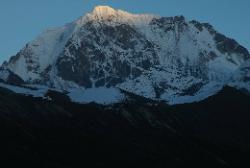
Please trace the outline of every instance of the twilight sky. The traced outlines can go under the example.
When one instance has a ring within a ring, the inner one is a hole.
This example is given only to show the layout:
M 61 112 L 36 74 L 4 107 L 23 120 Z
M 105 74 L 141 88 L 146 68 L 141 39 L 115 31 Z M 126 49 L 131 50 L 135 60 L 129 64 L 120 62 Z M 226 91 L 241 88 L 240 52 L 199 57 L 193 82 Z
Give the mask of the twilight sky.
M 33 39 L 44 30 L 48 28 L 60 26 L 72 21 L 89 12 L 97 5 L 108 5 L 114 8 L 122 9 L 134 13 L 150 13 L 165 16 L 183 15 L 189 20 L 194 19 L 203 22 L 209 22 L 219 31 L 228 36 L 237 40 L 241 44 L 250 50 L 250 0 L 0 0 L 0 63 L 18 52 L 25 44 Z

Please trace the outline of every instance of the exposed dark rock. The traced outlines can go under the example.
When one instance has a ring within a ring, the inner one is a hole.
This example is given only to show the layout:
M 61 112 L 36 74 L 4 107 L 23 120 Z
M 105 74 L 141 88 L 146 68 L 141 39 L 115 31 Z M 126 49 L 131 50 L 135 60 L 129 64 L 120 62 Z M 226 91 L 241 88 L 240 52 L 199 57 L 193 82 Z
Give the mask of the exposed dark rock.
M 183 96 L 187 95 L 192 96 L 199 91 L 202 87 L 203 85 L 204 87 L 204 83 L 198 83 L 194 85 L 193 85 L 186 89 L 182 91 L 181 95 Z
M 220 33 L 217 32 L 213 27 L 213 26 L 208 23 L 201 23 L 197 21 L 193 20 L 189 22 L 194 25 L 199 31 L 203 31 L 204 27 L 205 28 L 210 32 L 210 34 L 214 35 L 214 38 L 217 44 L 217 46 L 218 50 L 224 54 L 225 53 L 232 54 L 230 53 L 234 53 L 241 54 L 245 60 L 249 58 L 249 53 L 247 49 L 237 43 L 234 39 L 228 38 L 224 35 Z
M 157 62 L 156 57 L 155 45 L 150 42 L 142 35 L 129 25 L 123 24 L 115 26 L 111 26 L 104 23 L 89 22 L 84 25 L 81 36 L 83 36 L 80 47 L 74 47 L 72 40 L 69 40 L 66 46 L 70 50 L 64 52 L 57 62 L 58 75 L 66 80 L 73 81 L 85 87 L 91 87 L 92 85 L 99 86 L 113 86 L 124 81 L 126 78 L 131 77 L 135 78 L 141 75 L 142 71 L 138 68 L 148 69 Z M 120 60 L 121 54 L 125 57 L 134 57 L 134 62 L 122 61 Z M 140 44 L 147 53 L 147 57 L 144 56 L 145 52 L 141 51 L 136 51 L 135 47 Z M 95 44 L 101 45 L 102 49 L 96 48 Z M 89 77 L 91 77 L 97 82 L 93 84 Z M 121 48 L 125 52 L 121 52 L 117 48 Z M 75 58 L 68 56 L 69 52 Z M 131 53 L 127 51 L 131 49 Z M 106 50 L 111 51 L 107 53 Z M 107 60 L 110 60 L 107 64 Z
M 195 20 L 193 20 L 189 22 L 194 25 L 199 31 L 203 31 L 203 24 Z
M 150 25 L 155 25 L 162 29 L 166 32 L 175 30 L 175 27 L 178 26 L 179 32 L 182 32 L 183 31 L 185 26 L 187 26 L 186 22 L 185 24 L 185 20 L 184 16 L 177 16 L 173 17 L 167 17 L 155 18 L 151 21 Z
M 228 38 L 223 35 L 219 33 L 218 32 L 215 36 L 215 41 L 216 39 L 218 49 L 223 53 L 225 53 L 225 52 L 230 54 L 231 53 L 236 53 L 241 54 L 245 57 L 243 58 L 248 58 L 249 56 L 249 52 L 245 48 L 241 46 L 233 39 Z
M 21 85 L 25 83 L 23 79 L 22 79 L 17 75 L 11 72 L 6 82 L 9 84 L 14 85 Z
M 6 80 L 0 80 L 3 82 L 8 84 L 15 85 L 19 86 L 25 83 L 23 79 L 22 79 L 17 75 L 13 73 L 13 72 L 9 70 L 4 68 L 0 68 L 0 71 L 5 71 L 8 75 Z
M 207 23 L 202 23 L 203 26 L 213 35 L 217 33 L 217 32 L 211 24 Z
M 215 52 L 211 51 L 210 51 L 208 55 L 208 59 L 213 60 L 218 57 Z

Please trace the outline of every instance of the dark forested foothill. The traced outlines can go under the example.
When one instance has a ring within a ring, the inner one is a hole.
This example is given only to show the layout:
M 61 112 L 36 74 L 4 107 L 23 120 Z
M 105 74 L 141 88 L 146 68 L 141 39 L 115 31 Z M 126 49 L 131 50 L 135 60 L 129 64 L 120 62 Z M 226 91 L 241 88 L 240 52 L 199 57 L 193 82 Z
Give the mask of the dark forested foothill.
M 1 157 L 1 167 L 38 167 L 45 168 L 50 167 L 57 168 L 102 167 L 171 167 L 206 167 L 213 168 L 250 167 L 250 147 L 250 137 L 248 133 L 250 129 L 250 97 L 242 92 L 226 86 L 221 92 L 201 102 L 183 105 L 169 106 L 164 103 L 155 102 L 130 94 L 129 101 L 108 106 L 98 105 L 93 103 L 81 105 L 72 103 L 64 95 L 52 91 L 47 94 L 53 99 L 51 101 L 19 95 L 4 89 L 0 89 L 0 123 L 1 143 L 0 147 Z

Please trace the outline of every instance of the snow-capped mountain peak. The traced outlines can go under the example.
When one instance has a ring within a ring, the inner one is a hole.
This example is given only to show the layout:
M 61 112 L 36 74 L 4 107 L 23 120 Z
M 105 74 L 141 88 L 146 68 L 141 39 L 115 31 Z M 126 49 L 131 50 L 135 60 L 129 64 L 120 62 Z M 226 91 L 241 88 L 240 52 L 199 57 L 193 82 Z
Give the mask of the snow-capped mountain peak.
M 94 15 L 99 19 L 106 19 L 112 16 L 117 15 L 118 11 L 108 6 L 96 6 L 92 12 L 92 15 Z
M 150 14 L 134 14 L 118 9 L 113 9 L 112 7 L 108 6 L 96 6 L 93 10 L 92 12 L 88 13 L 82 17 L 76 22 L 81 25 L 82 25 L 90 21 L 98 21 L 105 22 L 111 24 L 115 24 L 124 23 L 128 24 L 137 25 L 148 24 L 153 18 L 157 18 L 158 16 Z
M 30 84 L 37 84 L 44 85 L 58 89 L 65 90 L 69 92 L 78 88 L 82 90 L 101 88 L 113 88 L 126 91 L 152 99 L 168 101 L 170 104 L 198 101 L 212 95 L 218 91 L 225 85 L 229 83 L 233 75 L 250 57 L 248 51 L 234 40 L 227 37 L 216 31 L 211 25 L 194 21 L 187 21 L 183 16 L 167 17 L 160 17 L 155 15 L 145 14 L 133 14 L 106 6 L 96 6 L 92 12 L 88 13 L 76 21 L 59 28 L 46 31 L 37 38 L 28 44 L 15 56 L 10 59 L 9 62 L 4 64 L 4 69 L 8 69 L 19 76 L 25 81 Z

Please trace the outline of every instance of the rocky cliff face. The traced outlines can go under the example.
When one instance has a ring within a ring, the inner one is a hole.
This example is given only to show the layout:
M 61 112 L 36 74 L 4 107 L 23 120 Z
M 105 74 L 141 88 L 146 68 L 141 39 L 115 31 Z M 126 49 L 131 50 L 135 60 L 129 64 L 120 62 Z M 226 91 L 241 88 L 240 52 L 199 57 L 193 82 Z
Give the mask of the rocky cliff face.
M 15 56 L 11 58 L 9 62 L 5 63 L 3 67 L 10 70 L 19 76 L 28 83 L 33 84 L 41 84 L 50 87 L 69 91 L 73 88 L 82 88 L 83 90 L 102 87 L 107 88 L 115 88 L 153 99 L 168 101 L 171 104 L 198 101 L 212 95 L 219 90 L 225 85 L 231 82 L 232 78 L 245 61 L 250 58 L 248 51 L 234 40 L 226 37 L 215 30 L 211 25 L 194 21 L 187 21 L 183 16 L 169 17 L 162 17 L 151 15 L 137 15 L 128 13 L 120 10 L 116 10 L 106 6 L 98 6 L 92 12 L 87 14 L 76 21 L 57 29 L 49 30 L 40 35 L 37 39 L 29 43 Z M 249 88 L 248 84 L 243 87 Z

